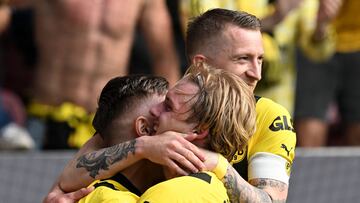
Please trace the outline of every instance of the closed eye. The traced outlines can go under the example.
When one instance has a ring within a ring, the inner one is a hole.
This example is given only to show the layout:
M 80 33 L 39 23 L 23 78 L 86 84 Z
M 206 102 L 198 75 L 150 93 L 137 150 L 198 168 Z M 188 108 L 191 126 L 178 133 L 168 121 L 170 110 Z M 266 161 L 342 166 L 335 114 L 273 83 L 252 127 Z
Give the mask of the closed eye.
M 173 110 L 172 105 L 171 107 L 170 100 L 167 98 L 166 97 L 164 104 L 165 111 L 169 112 Z

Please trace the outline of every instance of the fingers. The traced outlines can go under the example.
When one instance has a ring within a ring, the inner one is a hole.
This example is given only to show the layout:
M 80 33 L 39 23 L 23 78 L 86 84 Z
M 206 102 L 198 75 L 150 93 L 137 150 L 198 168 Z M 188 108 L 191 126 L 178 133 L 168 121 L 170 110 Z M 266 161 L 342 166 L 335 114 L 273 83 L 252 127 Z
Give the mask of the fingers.
M 192 152 L 199 160 L 204 161 L 206 160 L 205 154 L 196 146 L 193 144 L 189 142 L 187 142 L 185 143 L 184 143 L 186 148 Z M 189 141 L 189 137 L 190 139 L 192 138 L 197 135 L 195 134 L 190 134 L 186 136 L 185 135 L 185 139 L 188 141 Z
M 196 173 L 200 171 L 205 168 L 204 164 L 190 151 L 189 151 L 186 149 L 179 149 L 179 151 L 178 152 L 173 154 L 171 159 L 176 162 L 176 163 L 180 168 L 185 169 L 193 173 Z
M 205 156 L 203 152 L 199 150 L 200 149 L 187 140 L 195 140 L 197 135 L 189 134 L 190 135 L 169 131 L 159 136 L 154 139 L 155 142 L 147 140 L 147 145 L 145 152 L 145 157 L 151 161 L 159 164 L 167 166 L 171 169 L 182 175 L 189 174 L 185 170 L 192 172 L 197 172 L 202 170 L 206 167 L 203 162 L 205 160 Z M 155 138 L 153 135 L 152 138 Z
M 168 164 L 168 168 L 171 170 L 177 172 L 175 173 L 181 176 L 184 176 L 190 174 L 187 172 L 178 165 L 173 161 L 170 160 Z
M 194 141 L 197 137 L 197 134 L 195 133 L 191 133 L 187 134 L 183 136 L 186 140 L 192 142 L 190 141 Z
M 73 192 L 66 194 L 70 200 L 71 199 L 77 201 L 84 197 L 94 190 L 94 187 L 90 187 L 88 188 L 83 188 L 74 192 Z

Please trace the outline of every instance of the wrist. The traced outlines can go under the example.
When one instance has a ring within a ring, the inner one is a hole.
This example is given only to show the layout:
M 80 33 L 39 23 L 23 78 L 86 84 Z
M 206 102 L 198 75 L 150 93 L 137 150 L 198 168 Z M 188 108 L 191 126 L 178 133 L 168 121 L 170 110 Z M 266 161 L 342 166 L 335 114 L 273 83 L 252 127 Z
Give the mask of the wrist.
M 139 158 L 137 159 L 142 159 L 146 158 L 146 149 L 147 137 L 149 136 L 142 136 L 135 139 L 135 156 Z
M 218 162 L 216 166 L 212 171 L 219 179 L 220 180 L 222 180 L 225 175 L 226 174 L 229 163 L 221 154 L 218 154 Z
M 318 24 L 312 36 L 312 41 L 316 43 L 319 42 L 323 41 L 326 38 L 327 34 L 327 28 L 328 26 L 326 24 L 322 23 L 320 24 Z

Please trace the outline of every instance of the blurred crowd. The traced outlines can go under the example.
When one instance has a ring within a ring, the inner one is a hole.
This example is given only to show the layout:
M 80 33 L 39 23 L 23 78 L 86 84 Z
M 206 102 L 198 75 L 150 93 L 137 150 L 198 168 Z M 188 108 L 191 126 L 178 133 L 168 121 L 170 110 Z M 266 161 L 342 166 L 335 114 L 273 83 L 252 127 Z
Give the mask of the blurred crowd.
M 115 76 L 139 73 L 146 73 L 164 76 L 173 86 L 185 70 L 188 63 L 185 53 L 184 38 L 187 23 L 192 17 L 212 8 L 219 7 L 236 10 L 244 10 L 257 16 L 262 22 L 263 40 L 265 52 L 262 76 L 255 93 L 260 96 L 268 97 L 281 104 L 292 112 L 299 146 L 306 147 L 360 145 L 360 53 L 360 15 L 357 11 L 360 7 L 360 1 L 356 0 L 169 0 L 136 1 L 128 0 L 35 0 L 0 0 L 0 150 L 16 149 L 31 150 L 79 148 L 95 132 L 91 125 L 100 91 L 109 79 Z

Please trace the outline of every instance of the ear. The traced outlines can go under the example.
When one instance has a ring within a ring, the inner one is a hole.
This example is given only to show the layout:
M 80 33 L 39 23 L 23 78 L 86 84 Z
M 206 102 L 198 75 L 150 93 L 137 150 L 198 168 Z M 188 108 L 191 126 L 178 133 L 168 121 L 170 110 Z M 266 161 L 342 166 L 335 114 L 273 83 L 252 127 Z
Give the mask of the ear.
M 195 55 L 192 59 L 192 64 L 196 64 L 197 63 L 206 61 L 207 58 L 203 55 L 202 54 L 199 54 Z
M 208 144 L 209 140 L 208 136 L 209 134 L 209 130 L 196 131 L 195 129 L 194 134 L 195 132 L 194 136 L 195 136 L 191 142 L 197 146 L 200 147 L 207 149 L 209 149 L 209 145 Z
M 195 140 L 201 140 L 206 138 L 209 134 L 209 130 L 208 129 L 206 130 L 200 130 L 200 131 L 198 130 L 194 130 L 194 133 L 196 133 L 196 137 Z
M 139 116 L 135 121 L 135 129 L 137 136 L 141 137 L 139 136 L 150 135 L 151 133 L 151 129 L 149 123 L 149 122 L 146 117 L 143 116 Z

